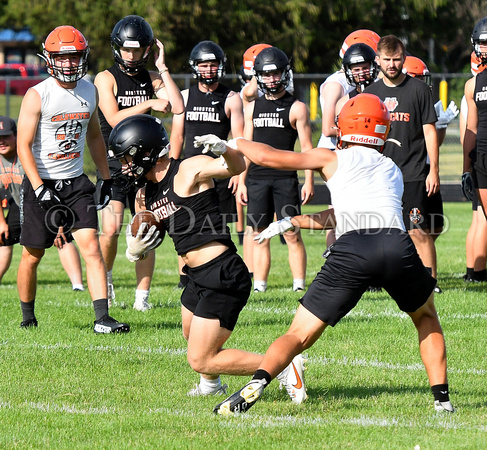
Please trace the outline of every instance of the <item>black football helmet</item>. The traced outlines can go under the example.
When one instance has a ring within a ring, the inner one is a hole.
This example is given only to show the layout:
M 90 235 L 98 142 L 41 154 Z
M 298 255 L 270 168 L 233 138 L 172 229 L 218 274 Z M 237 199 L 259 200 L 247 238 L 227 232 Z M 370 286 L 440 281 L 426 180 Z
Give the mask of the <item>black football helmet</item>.
M 378 67 L 376 61 L 375 62 L 376 55 L 375 51 L 368 45 L 361 43 L 357 43 L 350 46 L 345 53 L 342 62 L 342 66 L 346 76 L 347 82 L 351 85 L 359 85 L 361 89 L 361 92 L 364 92 L 365 88 L 374 82 L 378 74 Z M 364 80 L 360 80 L 358 83 L 355 81 L 351 66 L 358 63 L 363 63 L 365 62 L 370 62 L 370 67 L 369 72 L 364 76 Z
M 151 48 L 155 42 L 154 34 L 151 27 L 142 17 L 135 15 L 129 15 L 119 21 L 112 30 L 111 39 L 112 52 L 115 60 L 123 72 L 130 74 L 136 74 L 146 65 L 150 55 Z M 142 59 L 135 61 L 124 60 L 120 53 L 120 47 L 131 48 L 145 48 Z
M 281 90 L 281 87 L 285 88 L 288 86 L 290 78 L 290 66 L 289 59 L 283 51 L 276 47 L 263 48 L 255 58 L 253 70 L 259 86 L 261 90 L 267 93 L 275 93 Z M 267 86 L 263 79 L 263 75 L 269 72 L 275 71 L 280 69 L 282 72 L 280 80 L 271 86 Z
M 214 42 L 209 40 L 205 40 L 196 45 L 191 52 L 189 60 L 189 64 L 193 73 L 193 77 L 197 79 L 205 84 L 210 85 L 216 82 L 225 75 L 225 71 L 226 57 L 224 52 L 220 46 Z M 207 61 L 218 61 L 219 65 L 218 70 L 215 76 L 205 76 L 201 74 L 198 68 L 198 63 L 205 62 Z
M 170 145 L 168 135 L 163 125 L 161 120 L 153 116 L 145 114 L 139 114 L 127 118 L 118 123 L 113 129 L 110 134 L 108 144 L 108 155 L 112 159 L 121 161 L 124 167 L 116 171 L 112 175 L 113 179 L 125 180 L 124 184 L 127 188 L 134 184 L 138 186 L 145 184 L 145 176 L 155 165 L 158 159 L 167 154 L 170 149 Z M 131 162 L 127 159 L 128 155 L 132 158 Z
M 487 52 L 482 53 L 480 50 L 480 41 L 487 45 L 487 17 L 484 17 L 476 24 L 474 28 L 472 33 L 471 40 L 475 54 L 484 64 L 487 63 Z

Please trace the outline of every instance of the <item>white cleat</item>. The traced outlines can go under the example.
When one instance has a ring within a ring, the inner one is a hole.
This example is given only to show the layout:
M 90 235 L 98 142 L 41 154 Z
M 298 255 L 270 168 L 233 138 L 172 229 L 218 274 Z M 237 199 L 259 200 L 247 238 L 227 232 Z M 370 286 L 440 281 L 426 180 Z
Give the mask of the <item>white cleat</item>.
M 439 412 L 445 411 L 446 412 L 452 413 L 456 411 L 455 410 L 450 401 L 442 402 L 435 400 L 434 405 L 435 410 Z
M 280 388 L 285 387 L 287 392 L 291 398 L 292 402 L 296 404 L 302 404 L 307 398 L 304 376 L 305 365 L 306 361 L 302 355 L 298 354 L 293 359 L 289 365 L 276 377 L 280 383 Z
M 108 306 L 109 308 L 113 306 L 114 302 L 114 301 L 116 297 L 113 284 L 112 283 L 108 283 Z
M 151 309 L 152 307 L 152 305 L 148 303 L 147 299 L 143 299 L 141 300 L 136 300 L 133 305 L 133 309 L 140 311 L 147 311 Z
M 187 395 L 192 397 L 201 396 L 213 396 L 217 395 L 226 394 L 227 392 L 227 388 L 228 388 L 227 384 L 222 385 L 213 391 L 208 393 L 203 393 L 199 384 L 195 384 L 195 387 L 189 391 L 188 391 Z

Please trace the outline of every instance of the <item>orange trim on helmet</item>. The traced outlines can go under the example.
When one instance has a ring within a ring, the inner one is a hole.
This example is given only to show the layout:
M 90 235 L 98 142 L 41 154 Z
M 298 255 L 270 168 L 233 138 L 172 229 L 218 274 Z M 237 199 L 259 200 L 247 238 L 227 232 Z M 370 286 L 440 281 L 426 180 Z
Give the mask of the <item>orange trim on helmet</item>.
M 243 55 L 243 70 L 246 75 L 253 75 L 253 71 L 254 63 L 256 57 L 263 49 L 271 47 L 271 45 L 263 43 L 259 43 L 261 44 L 256 44 L 248 48 Z

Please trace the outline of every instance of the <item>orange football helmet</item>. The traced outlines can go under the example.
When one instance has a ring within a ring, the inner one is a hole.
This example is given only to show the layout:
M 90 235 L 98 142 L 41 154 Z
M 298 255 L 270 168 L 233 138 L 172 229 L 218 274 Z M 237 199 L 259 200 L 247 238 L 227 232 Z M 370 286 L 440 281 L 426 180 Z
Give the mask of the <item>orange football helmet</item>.
M 52 76 L 63 82 L 70 83 L 77 81 L 87 74 L 88 65 L 87 60 L 89 52 L 89 48 L 88 43 L 83 34 L 74 27 L 65 25 L 55 28 L 47 37 L 43 46 L 43 55 L 38 55 L 46 61 L 48 73 Z M 55 58 L 61 55 L 74 55 L 81 57 L 77 66 L 63 67 L 56 65 Z
M 263 49 L 271 47 L 271 45 L 262 43 L 263 44 L 256 44 L 248 48 L 243 55 L 243 71 L 245 75 L 252 76 L 253 74 L 254 61 L 257 56 Z
M 350 46 L 357 43 L 361 43 L 365 44 L 369 46 L 377 53 L 377 45 L 380 39 L 380 36 L 372 30 L 364 29 L 359 29 L 349 34 L 345 39 L 339 52 L 340 59 L 342 58 L 347 50 Z
M 359 145 L 364 144 L 383 147 L 390 128 L 390 117 L 388 109 L 382 101 L 377 96 L 372 94 L 363 93 L 351 98 L 346 102 L 337 118 L 337 125 L 338 147 L 342 149 L 342 143 L 345 142 Z
M 485 69 L 486 65 L 482 63 L 482 60 L 476 54 L 474 50 L 471 54 L 471 71 L 472 75 L 476 75 L 483 71 Z
M 413 77 L 421 79 L 427 83 L 431 87 L 431 75 L 425 63 L 419 58 L 412 56 L 407 55 L 403 67 L 403 72 Z

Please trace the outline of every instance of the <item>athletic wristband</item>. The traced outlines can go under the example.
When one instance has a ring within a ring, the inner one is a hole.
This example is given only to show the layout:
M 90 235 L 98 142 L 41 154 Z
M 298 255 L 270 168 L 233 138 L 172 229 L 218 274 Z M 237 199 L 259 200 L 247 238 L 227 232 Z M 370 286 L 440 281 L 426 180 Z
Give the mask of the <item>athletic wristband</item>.
M 160 70 L 159 73 L 161 75 L 167 72 L 168 72 L 169 69 L 167 68 Z

